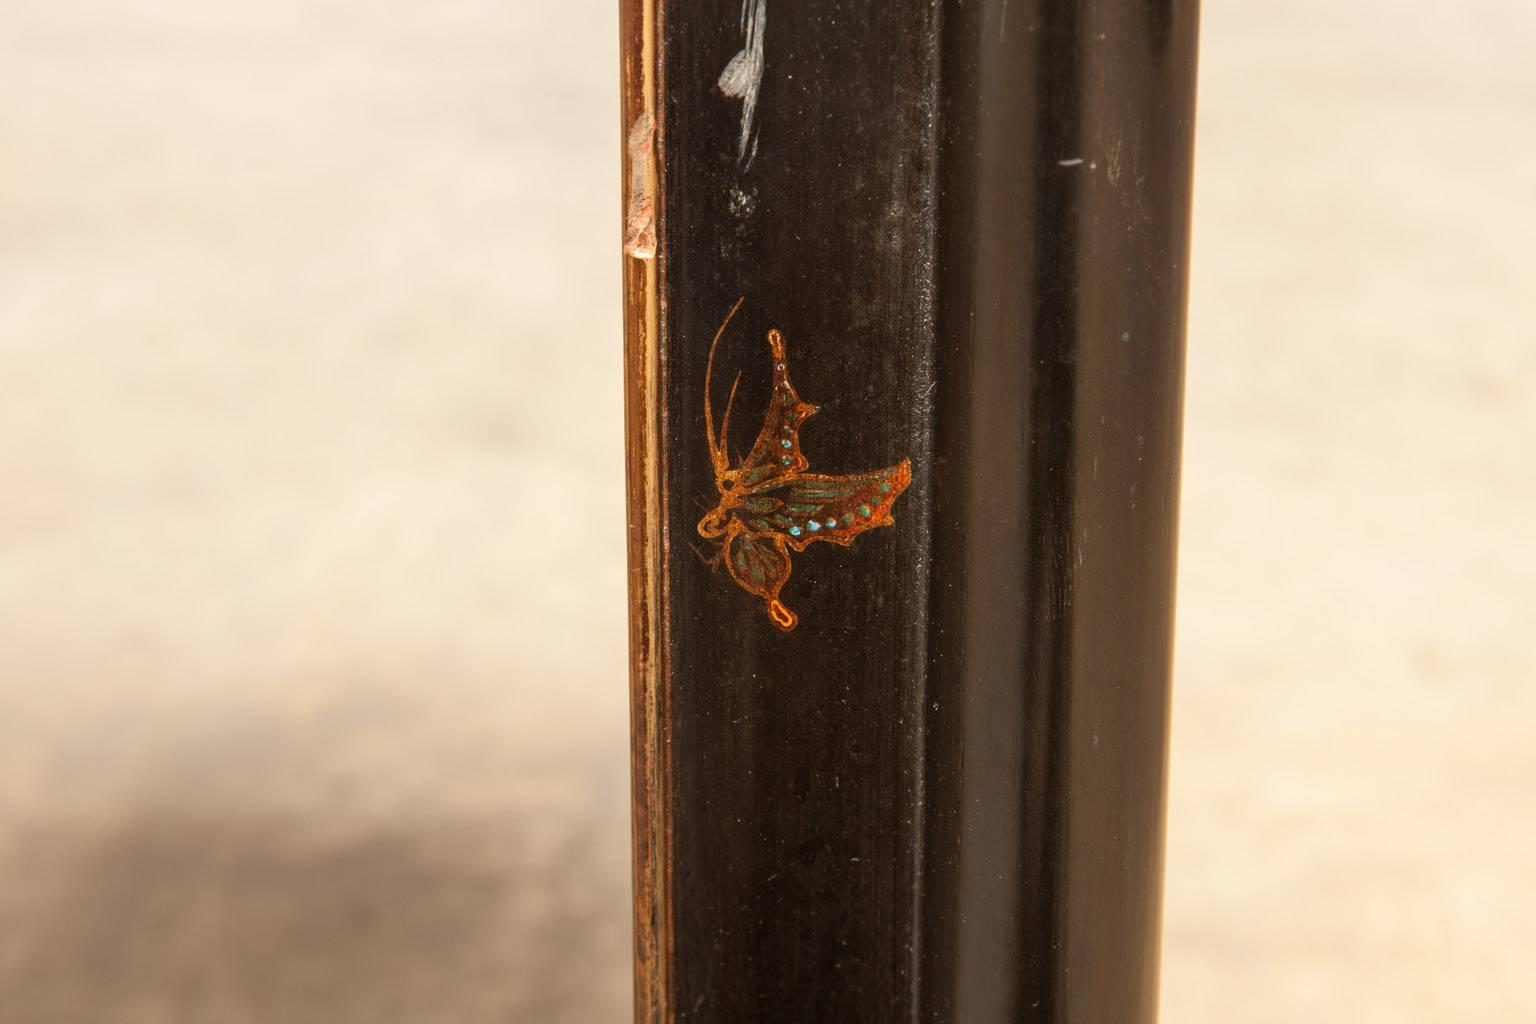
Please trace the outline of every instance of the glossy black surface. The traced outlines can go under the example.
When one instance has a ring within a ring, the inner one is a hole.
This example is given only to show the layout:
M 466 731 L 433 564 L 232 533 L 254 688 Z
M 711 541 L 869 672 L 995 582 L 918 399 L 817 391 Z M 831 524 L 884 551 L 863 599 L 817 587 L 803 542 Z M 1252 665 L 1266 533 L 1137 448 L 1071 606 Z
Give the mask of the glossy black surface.
M 1195 51 L 1195 6 L 1169 2 L 769 2 L 755 157 L 744 171 L 736 155 L 742 103 L 721 95 L 714 81 L 742 44 L 737 2 L 663 7 L 662 270 L 663 417 L 671 833 L 673 1012 L 688 1021 L 1152 1021 L 1155 1010 Z M 760 604 L 696 554 L 695 522 L 716 499 L 702 418 L 704 361 L 714 329 L 739 296 L 746 302 L 721 347 L 716 380 L 743 373 L 732 437 L 747 448 L 769 388 L 763 332 L 782 329 L 797 391 L 822 409 L 800 435 L 813 472 L 856 472 L 912 458 L 914 483 L 894 507 L 896 526 L 797 554 L 783 598 L 801 617 L 794 633 L 773 630 Z

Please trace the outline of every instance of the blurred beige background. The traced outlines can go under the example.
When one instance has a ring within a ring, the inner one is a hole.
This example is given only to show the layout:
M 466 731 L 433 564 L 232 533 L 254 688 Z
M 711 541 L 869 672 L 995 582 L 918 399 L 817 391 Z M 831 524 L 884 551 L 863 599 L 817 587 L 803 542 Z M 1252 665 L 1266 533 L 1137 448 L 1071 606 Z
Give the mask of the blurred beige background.
M 628 1014 L 628 859 L 619 362 L 616 3 L 373 0 L 0 0 L 0 914 L 0 1021 L 4 1024 L 461 1024 L 621 1020 Z M 1204 34 L 1164 985 L 1165 1020 L 1183 1022 L 1534 1020 L 1536 744 L 1535 394 L 1536 8 L 1523 0 L 1209 3 Z

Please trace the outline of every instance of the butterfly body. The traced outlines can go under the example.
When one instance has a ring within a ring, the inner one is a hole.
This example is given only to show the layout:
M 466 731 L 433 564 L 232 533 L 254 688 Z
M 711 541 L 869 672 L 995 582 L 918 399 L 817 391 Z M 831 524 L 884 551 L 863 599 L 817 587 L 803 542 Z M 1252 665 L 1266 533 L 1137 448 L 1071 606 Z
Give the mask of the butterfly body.
M 800 427 L 818 408 L 801 400 L 788 379 L 784 339 L 777 329 L 767 333 L 773 361 L 773 387 L 762 427 L 748 455 L 733 467 L 725 444 L 736 388 L 734 384 L 717 434 L 711 409 L 709 389 L 715 350 L 727 325 L 741 304 L 739 300 L 715 336 L 707 363 L 704 401 L 708 439 L 718 495 L 717 505 L 700 520 L 697 529 L 702 537 L 719 545 L 728 573 L 742 588 L 765 601 L 770 618 L 781 630 L 793 630 L 799 618 L 777 599 L 790 574 L 790 550 L 801 552 L 820 540 L 847 547 L 868 528 L 892 525 L 891 506 L 911 481 L 909 460 L 884 469 L 852 475 L 811 474 L 799 442 Z

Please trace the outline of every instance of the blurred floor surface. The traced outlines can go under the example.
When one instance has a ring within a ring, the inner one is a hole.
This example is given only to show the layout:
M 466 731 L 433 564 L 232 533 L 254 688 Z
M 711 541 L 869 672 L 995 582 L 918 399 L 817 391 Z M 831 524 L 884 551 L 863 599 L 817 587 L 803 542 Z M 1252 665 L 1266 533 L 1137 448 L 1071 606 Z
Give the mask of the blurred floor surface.
M 609 3 L 0 0 L 0 615 L 0 1021 L 4 1024 L 463 1024 L 620 1020 L 628 1006 L 628 862 L 618 335 L 616 32 Z M 1536 10 L 1518 1 L 1208 5 L 1204 38 L 1164 996 L 1168 1022 L 1536 1020 L 1526 957 L 1536 945 L 1536 827 L 1529 812 L 1536 669 L 1530 645 L 1536 296 L 1530 271 L 1536 82 L 1525 59 Z
M 622 479 L 614 151 L 617 40 L 609 5 L 156 0 L 0 3 L 0 138 L 0 495 L 0 1021 L 4 1024 L 402 1024 L 621 1020 L 630 1001 Z

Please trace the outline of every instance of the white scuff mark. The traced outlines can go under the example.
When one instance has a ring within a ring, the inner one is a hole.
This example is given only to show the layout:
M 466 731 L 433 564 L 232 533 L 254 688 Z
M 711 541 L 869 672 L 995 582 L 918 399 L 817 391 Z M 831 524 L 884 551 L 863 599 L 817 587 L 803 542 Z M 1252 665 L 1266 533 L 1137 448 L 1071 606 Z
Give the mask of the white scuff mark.
M 1084 158 L 1078 157 L 1073 158 L 1058 160 L 1058 166 L 1065 167 L 1071 167 L 1080 165 L 1084 163 Z
M 738 148 L 738 164 L 743 171 L 748 168 L 756 154 L 755 113 L 764 71 L 764 37 L 766 25 L 766 0 L 743 0 L 740 22 L 745 38 L 744 46 L 728 63 L 718 79 L 718 86 L 724 95 L 742 99 L 743 103 Z
M 653 114 L 644 110 L 637 118 L 629 134 L 627 145 L 630 162 L 630 181 L 624 247 L 625 254 L 640 259 L 652 259 L 656 256 L 655 204 L 651 156 L 654 146 L 655 124 Z
M 999 23 L 998 39 L 1000 44 L 1005 41 L 1008 6 L 1009 0 L 1003 0 Z
M 749 193 L 738 187 L 732 187 L 728 194 L 730 212 L 735 217 L 740 220 L 751 216 L 756 207 L 756 187 Z

